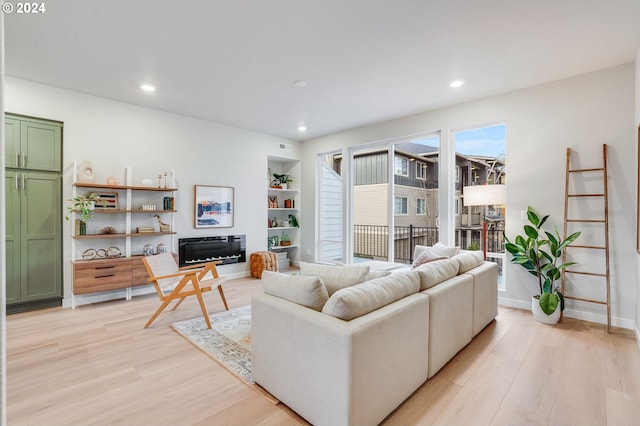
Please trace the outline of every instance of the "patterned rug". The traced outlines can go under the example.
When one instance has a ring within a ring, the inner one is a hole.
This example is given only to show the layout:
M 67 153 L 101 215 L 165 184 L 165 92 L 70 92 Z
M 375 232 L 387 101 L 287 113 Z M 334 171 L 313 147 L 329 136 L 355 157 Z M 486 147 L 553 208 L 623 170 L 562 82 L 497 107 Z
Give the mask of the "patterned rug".
M 202 316 L 190 320 L 180 321 L 172 324 L 173 329 L 241 380 L 248 386 L 274 404 L 279 404 L 278 400 L 254 382 L 251 375 L 251 305 L 210 315 L 212 328 L 208 329 Z

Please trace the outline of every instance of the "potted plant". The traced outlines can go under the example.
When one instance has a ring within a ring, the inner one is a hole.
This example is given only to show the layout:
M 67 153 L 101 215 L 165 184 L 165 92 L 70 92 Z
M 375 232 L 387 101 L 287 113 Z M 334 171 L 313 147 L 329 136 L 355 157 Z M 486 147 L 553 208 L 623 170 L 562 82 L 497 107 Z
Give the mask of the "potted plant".
M 79 235 L 86 235 L 86 223 L 93 218 L 95 205 L 96 203 L 101 201 L 99 195 L 93 192 L 91 192 L 86 194 L 77 196 L 69 200 L 72 204 L 67 207 L 68 212 L 65 219 L 69 221 L 71 213 L 77 213 L 80 215 L 79 219 Z
M 274 178 L 272 182 L 272 186 L 274 187 L 278 187 L 282 189 L 287 189 L 289 183 L 293 181 L 290 175 L 286 174 L 275 174 L 274 172 L 273 176 Z
M 540 294 L 532 296 L 532 311 L 536 320 L 550 324 L 556 324 L 564 307 L 564 300 L 557 283 L 561 276 L 561 270 L 575 264 L 575 262 L 560 263 L 563 251 L 567 245 L 571 244 L 580 236 L 581 232 L 575 232 L 562 241 L 556 226 L 553 233 L 541 229 L 549 217 L 549 215 L 540 218 L 531 206 L 528 206 L 527 212 L 528 224 L 524 225 L 524 235 L 517 235 L 514 241 L 509 240 L 505 235 L 506 242 L 505 247 L 508 252 L 512 254 L 511 263 L 522 265 L 528 272 L 538 278 Z

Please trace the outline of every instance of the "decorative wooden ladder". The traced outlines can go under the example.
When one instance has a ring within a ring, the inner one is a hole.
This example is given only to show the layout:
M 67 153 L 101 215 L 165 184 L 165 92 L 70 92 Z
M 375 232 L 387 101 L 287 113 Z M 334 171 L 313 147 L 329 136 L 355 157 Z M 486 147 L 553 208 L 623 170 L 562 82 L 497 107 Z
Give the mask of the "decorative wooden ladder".
M 568 237 L 568 223 L 584 224 L 587 223 L 598 224 L 602 224 L 604 236 L 604 245 L 583 245 L 571 244 L 566 248 L 575 249 L 582 249 L 599 251 L 604 253 L 605 263 L 605 273 L 578 271 L 563 269 L 561 277 L 561 290 L 565 299 L 576 300 L 584 302 L 606 305 L 607 309 L 607 332 L 611 333 L 610 277 L 609 256 L 609 232 L 608 209 L 608 185 L 607 162 L 607 145 L 603 143 L 602 154 L 603 158 L 602 167 L 596 168 L 571 169 L 571 149 L 567 147 L 566 156 L 566 175 L 565 194 L 564 217 L 564 238 Z M 589 299 L 567 295 L 565 293 L 565 274 L 579 274 L 605 278 L 606 282 L 606 301 Z M 602 198 L 603 202 L 603 218 L 593 219 L 573 219 L 569 217 L 570 198 L 592 198 Z M 582 176 L 588 173 L 598 173 L 602 174 L 602 193 L 569 193 L 570 185 L 570 175 Z M 563 253 L 562 261 L 563 265 L 567 260 L 566 249 Z

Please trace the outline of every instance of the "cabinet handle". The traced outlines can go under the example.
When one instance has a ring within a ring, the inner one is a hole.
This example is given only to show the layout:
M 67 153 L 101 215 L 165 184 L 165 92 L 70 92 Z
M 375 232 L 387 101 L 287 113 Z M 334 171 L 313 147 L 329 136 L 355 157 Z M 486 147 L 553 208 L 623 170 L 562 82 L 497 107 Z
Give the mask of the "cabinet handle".
M 19 181 L 20 175 L 18 174 L 16 174 L 15 181 L 15 187 L 16 191 L 20 189 L 19 186 Z
M 25 175 L 23 172 L 22 177 L 22 189 L 25 190 L 26 190 L 26 182 Z
M 18 152 L 16 152 L 16 167 L 19 168 L 20 166 L 20 153 Z
M 112 269 L 116 267 L 112 265 L 110 266 L 96 266 L 95 269 Z
M 106 274 L 104 275 L 99 275 L 95 276 L 96 280 L 98 278 L 103 278 L 112 277 L 116 275 L 114 274 Z

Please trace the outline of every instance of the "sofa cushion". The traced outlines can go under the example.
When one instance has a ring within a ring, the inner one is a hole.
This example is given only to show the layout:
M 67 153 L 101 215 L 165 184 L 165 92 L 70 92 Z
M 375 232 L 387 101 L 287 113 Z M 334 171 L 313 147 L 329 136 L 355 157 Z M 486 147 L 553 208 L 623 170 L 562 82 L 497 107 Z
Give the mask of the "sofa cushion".
M 312 276 L 319 277 L 325 285 L 329 295 L 330 296 L 337 291 L 343 288 L 364 282 L 370 269 L 369 265 L 351 265 L 339 266 L 318 264 L 299 262 L 300 269 L 303 276 Z
M 370 270 L 365 279 L 365 281 L 369 281 L 374 279 L 379 278 L 385 277 L 391 274 L 391 271 L 379 270 Z
M 461 274 L 466 272 L 482 264 L 484 260 L 482 251 L 466 251 L 468 252 L 461 253 L 451 258 L 454 260 L 458 263 L 459 267 L 458 273 Z
M 420 287 L 420 278 L 415 272 L 402 272 L 379 278 L 339 290 L 332 295 L 322 309 L 323 313 L 348 321 L 374 311 L 405 297 L 418 292 Z
M 457 275 L 459 271 L 459 265 L 457 261 L 453 259 L 446 259 L 423 264 L 414 270 L 418 272 L 420 279 L 420 291 L 426 290 Z
M 413 268 L 417 267 L 423 264 L 437 260 L 447 259 L 447 257 L 434 253 L 431 249 L 427 248 L 422 251 L 416 258 L 413 263 Z
M 291 275 L 268 271 L 262 271 L 262 279 L 264 292 L 273 296 L 278 297 L 303 306 L 319 311 L 322 309 L 329 297 L 326 287 L 320 278 L 311 276 Z

